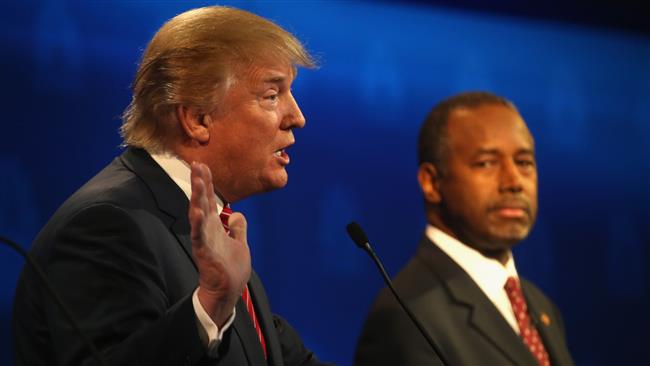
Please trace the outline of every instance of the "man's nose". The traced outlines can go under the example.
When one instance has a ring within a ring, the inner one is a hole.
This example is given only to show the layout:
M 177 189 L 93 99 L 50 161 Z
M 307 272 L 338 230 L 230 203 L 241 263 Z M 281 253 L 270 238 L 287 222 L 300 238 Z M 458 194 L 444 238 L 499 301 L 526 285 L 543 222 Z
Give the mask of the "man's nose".
M 502 192 L 518 192 L 522 191 L 523 187 L 522 182 L 522 175 L 517 164 L 513 161 L 507 161 L 501 165 L 499 180 L 499 190 Z
M 288 98 L 287 102 L 285 115 L 283 121 L 283 129 L 298 128 L 303 128 L 306 123 L 305 117 L 304 117 L 298 104 L 292 94 L 293 93 L 288 93 Z

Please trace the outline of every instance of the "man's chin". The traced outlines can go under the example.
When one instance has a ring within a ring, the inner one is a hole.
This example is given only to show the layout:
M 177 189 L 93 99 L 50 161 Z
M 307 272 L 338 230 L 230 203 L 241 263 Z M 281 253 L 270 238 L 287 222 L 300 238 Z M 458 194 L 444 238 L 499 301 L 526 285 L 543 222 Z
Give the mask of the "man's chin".
M 503 228 L 494 232 L 493 233 L 495 238 L 499 241 L 508 246 L 513 246 L 523 240 L 527 237 L 530 231 L 530 226 L 515 226 L 513 227 Z
M 284 171 L 275 174 L 267 179 L 266 180 L 264 185 L 265 187 L 265 191 L 270 191 L 283 188 L 288 184 L 288 174 Z

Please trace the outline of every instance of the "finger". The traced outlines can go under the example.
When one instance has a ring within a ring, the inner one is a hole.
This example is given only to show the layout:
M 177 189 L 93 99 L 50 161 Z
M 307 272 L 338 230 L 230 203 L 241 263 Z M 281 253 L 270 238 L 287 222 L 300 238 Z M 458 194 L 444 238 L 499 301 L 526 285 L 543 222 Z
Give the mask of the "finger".
M 200 165 L 201 164 L 196 162 L 192 162 L 191 167 L 191 181 L 192 195 L 191 199 L 194 199 L 195 195 L 199 198 L 199 193 L 200 189 L 199 184 L 203 182 L 202 175 L 202 170 Z
M 201 246 L 205 243 L 204 237 L 203 236 L 204 230 L 202 230 L 203 223 L 205 222 L 205 217 L 204 212 L 200 209 L 195 207 L 191 207 L 189 211 L 189 218 L 191 230 L 190 234 L 192 245 Z
M 190 201 L 190 215 L 193 208 L 199 208 L 202 212 L 200 221 L 195 221 L 196 224 L 201 224 L 197 228 L 201 230 L 201 236 L 202 240 L 207 240 L 204 227 L 208 224 L 210 214 L 217 215 L 216 201 L 216 197 L 213 189 L 208 190 L 208 186 L 213 187 L 209 170 L 206 165 L 198 162 L 191 163 L 191 181 L 192 193 Z M 220 223 L 209 230 L 212 232 L 216 231 L 226 234 L 222 226 L 218 217 L 213 219 Z M 213 203 L 210 202 L 212 199 Z
M 205 184 L 200 175 L 200 173 L 192 174 L 191 179 L 192 194 L 190 201 L 190 207 L 199 208 L 205 212 L 209 212 L 209 204 L 207 199 L 206 194 Z
M 193 244 L 200 245 L 205 244 L 205 232 L 204 227 L 206 223 L 207 210 L 208 206 L 205 196 L 205 185 L 201 175 L 202 175 L 199 163 L 191 163 L 191 185 L 192 191 L 189 208 L 188 216 L 191 228 L 191 233 L 190 233 Z
M 213 183 L 212 176 L 210 168 L 206 164 L 202 164 L 204 179 L 204 183 L 206 186 L 208 198 L 209 205 L 209 209 L 212 213 L 217 211 L 217 205 L 214 186 Z
M 230 229 L 230 236 L 234 239 L 247 245 L 247 222 L 245 218 L 241 213 L 237 212 L 233 212 L 229 218 L 228 225 Z

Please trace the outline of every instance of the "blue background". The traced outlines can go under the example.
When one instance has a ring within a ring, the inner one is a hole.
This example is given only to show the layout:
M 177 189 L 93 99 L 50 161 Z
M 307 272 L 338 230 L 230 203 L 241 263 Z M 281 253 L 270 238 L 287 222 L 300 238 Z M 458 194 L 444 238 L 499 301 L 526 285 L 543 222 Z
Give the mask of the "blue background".
M 319 71 L 301 71 L 293 90 L 307 119 L 307 128 L 297 132 L 297 144 L 291 149 L 290 182 L 286 189 L 249 199 L 234 206 L 248 217 L 254 267 L 263 279 L 275 312 L 287 317 L 321 358 L 348 366 L 367 309 L 383 284 L 371 261 L 350 242 L 343 230 L 348 220 L 360 221 L 390 273 L 395 274 L 413 253 L 424 228 L 423 209 L 416 177 L 415 139 L 421 122 L 435 102 L 456 92 L 484 88 L 514 100 L 536 138 L 539 167 L 540 216 L 531 236 L 515 249 L 518 271 L 534 281 L 555 300 L 564 314 L 570 349 L 579 365 L 650 364 L 647 342 L 650 276 L 650 38 L 642 29 L 576 21 L 571 16 L 535 17 L 534 9 L 526 14 L 435 6 L 421 2 L 228 2 L 271 19 L 295 33 L 320 60 Z M 135 1 L 29 1 L 6 3 L 0 17 L 2 131 L 0 149 L 0 232 L 27 246 L 55 209 L 76 189 L 119 153 L 119 116 L 130 100 L 129 86 L 143 48 L 160 25 L 174 15 L 205 2 Z M 7 248 L 0 250 L 0 364 L 10 364 L 10 325 L 13 291 L 23 260 Z

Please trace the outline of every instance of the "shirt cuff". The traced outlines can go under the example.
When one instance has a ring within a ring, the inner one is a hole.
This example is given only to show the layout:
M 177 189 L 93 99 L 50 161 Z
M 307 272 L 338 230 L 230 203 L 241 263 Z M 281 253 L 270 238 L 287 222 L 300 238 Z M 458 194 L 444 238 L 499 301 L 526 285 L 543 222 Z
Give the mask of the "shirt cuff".
M 231 315 L 221 329 L 214 323 L 200 303 L 198 296 L 198 286 L 193 293 L 192 300 L 194 309 L 197 319 L 197 323 L 199 330 L 199 335 L 201 340 L 207 351 L 207 355 L 212 358 L 218 357 L 218 347 L 222 340 L 225 332 L 229 329 L 233 322 L 236 314 L 236 310 L 234 307 Z

